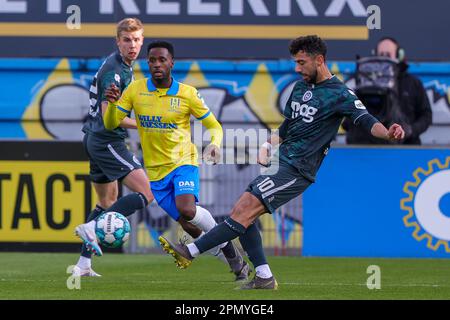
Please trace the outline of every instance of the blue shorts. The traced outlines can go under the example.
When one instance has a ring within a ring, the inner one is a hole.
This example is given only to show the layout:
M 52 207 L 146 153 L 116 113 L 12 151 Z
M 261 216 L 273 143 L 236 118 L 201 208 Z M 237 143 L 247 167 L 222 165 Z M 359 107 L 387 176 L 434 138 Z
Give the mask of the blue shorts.
M 176 207 L 176 203 L 175 200 L 176 196 L 184 194 L 193 194 L 196 202 L 198 202 L 199 194 L 199 173 L 198 166 L 188 165 L 178 167 L 161 180 L 151 182 L 150 184 L 152 192 L 159 206 L 163 209 L 176 221 L 180 218 L 180 214 Z

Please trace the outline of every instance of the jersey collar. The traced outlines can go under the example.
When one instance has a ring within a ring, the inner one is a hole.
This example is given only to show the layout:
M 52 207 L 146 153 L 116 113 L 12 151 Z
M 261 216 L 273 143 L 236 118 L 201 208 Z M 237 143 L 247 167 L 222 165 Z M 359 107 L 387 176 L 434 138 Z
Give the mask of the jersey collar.
M 332 76 L 331 77 L 324 80 L 318 83 L 314 84 L 310 84 L 310 86 L 314 89 L 315 87 L 323 85 L 327 83 L 335 81 L 335 79 L 337 79 L 336 75 L 332 74 Z
M 126 64 L 119 50 L 118 49 L 115 53 L 116 59 L 118 62 L 122 64 L 128 68 L 130 68 L 131 71 L 133 66 L 134 64 L 134 60 L 131 65 Z
M 177 94 L 179 90 L 179 82 L 177 82 L 172 76 L 172 83 L 169 89 L 166 94 L 167 95 L 173 95 L 173 96 L 177 95 Z M 148 90 L 149 92 L 153 92 L 157 90 L 157 88 L 156 88 L 151 80 L 151 78 L 148 78 L 147 83 Z

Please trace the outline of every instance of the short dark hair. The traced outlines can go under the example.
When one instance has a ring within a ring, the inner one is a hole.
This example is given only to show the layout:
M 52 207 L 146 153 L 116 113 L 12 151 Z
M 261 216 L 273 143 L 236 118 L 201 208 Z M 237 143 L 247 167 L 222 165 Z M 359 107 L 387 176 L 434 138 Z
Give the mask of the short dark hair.
M 147 48 L 147 57 L 151 49 L 156 48 L 166 48 L 169 52 L 171 55 L 173 59 L 174 57 L 174 48 L 172 44 L 166 41 L 158 40 L 150 43 Z
M 310 35 L 306 36 L 302 36 L 295 39 L 291 41 L 289 46 L 289 50 L 292 56 L 296 55 L 299 51 L 303 51 L 310 55 L 316 55 L 320 54 L 326 59 L 327 48 L 325 42 L 321 38 L 316 35 Z

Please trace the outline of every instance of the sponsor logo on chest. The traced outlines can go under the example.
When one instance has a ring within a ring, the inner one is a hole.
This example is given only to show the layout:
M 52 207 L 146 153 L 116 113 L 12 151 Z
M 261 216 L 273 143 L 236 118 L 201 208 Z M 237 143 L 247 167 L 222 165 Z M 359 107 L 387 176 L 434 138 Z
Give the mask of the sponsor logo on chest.
M 141 127 L 145 128 L 154 129 L 177 129 L 178 127 L 177 125 L 173 123 L 169 123 L 164 121 L 162 116 L 154 116 L 142 115 L 138 115 L 138 120 L 141 126 Z
M 318 111 L 318 109 L 309 105 L 305 103 L 302 104 L 298 102 L 292 100 L 291 105 L 292 113 L 291 118 L 294 119 L 301 117 L 304 122 L 309 123 L 313 122 L 314 118 L 314 116 Z

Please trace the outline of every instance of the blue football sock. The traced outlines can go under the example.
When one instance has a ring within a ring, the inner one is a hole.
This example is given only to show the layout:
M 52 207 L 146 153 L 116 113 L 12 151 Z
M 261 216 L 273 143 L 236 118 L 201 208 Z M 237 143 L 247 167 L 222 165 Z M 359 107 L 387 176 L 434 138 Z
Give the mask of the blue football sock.
M 87 219 L 87 222 L 89 222 L 96 219 L 99 216 L 105 211 L 103 208 L 98 205 L 96 205 L 96 206 L 94 209 L 89 215 Z M 83 243 L 82 247 L 81 256 L 88 258 L 91 258 L 92 253 L 88 251 L 86 245 Z
M 245 227 L 239 223 L 228 217 L 224 222 L 220 223 L 199 239 L 196 241 L 194 243 L 201 253 L 206 251 L 223 243 L 230 241 L 235 238 L 241 235 L 245 232 Z
M 112 206 L 105 210 L 107 212 L 116 212 L 120 213 L 125 216 L 128 216 L 132 214 L 137 210 L 145 208 L 148 204 L 146 197 L 142 193 L 136 192 L 138 193 L 132 193 L 125 196 L 116 201 Z
M 267 264 L 267 261 L 264 252 L 262 243 L 262 239 L 259 231 L 255 223 L 254 223 L 249 226 L 244 234 L 239 237 L 240 242 L 242 246 L 255 268 L 260 265 Z

